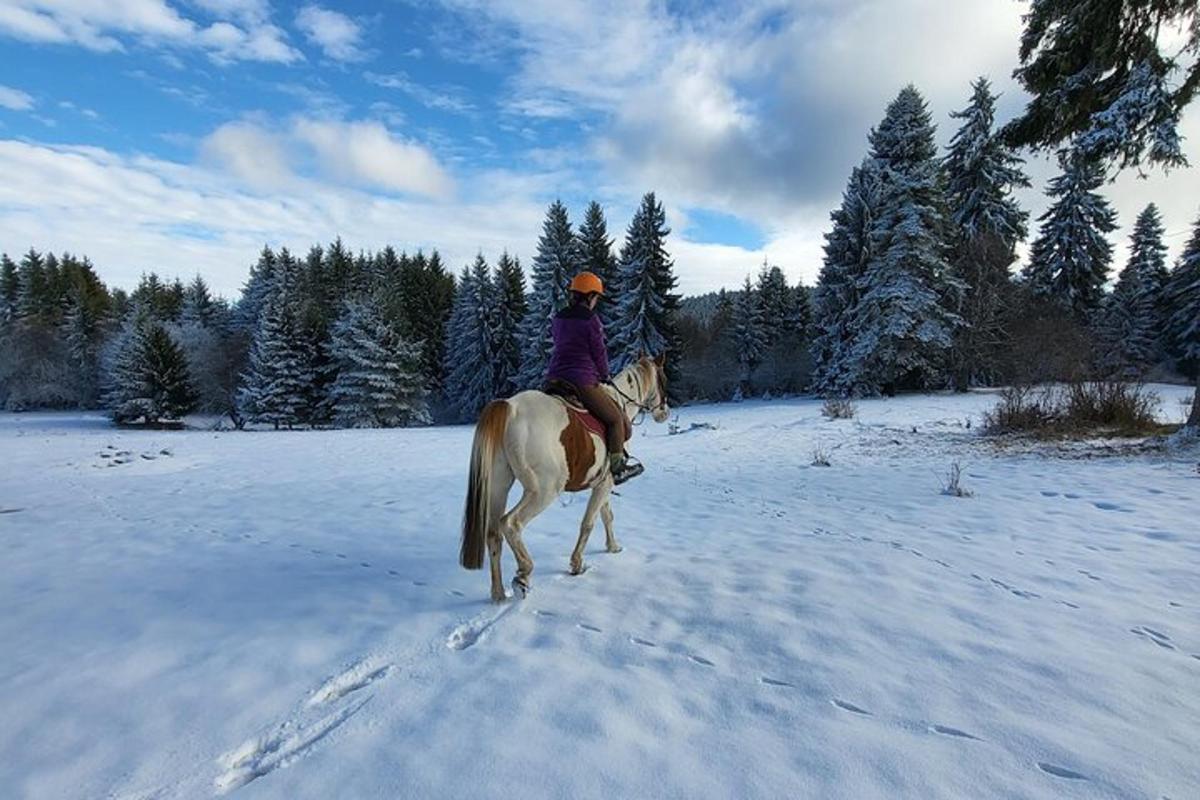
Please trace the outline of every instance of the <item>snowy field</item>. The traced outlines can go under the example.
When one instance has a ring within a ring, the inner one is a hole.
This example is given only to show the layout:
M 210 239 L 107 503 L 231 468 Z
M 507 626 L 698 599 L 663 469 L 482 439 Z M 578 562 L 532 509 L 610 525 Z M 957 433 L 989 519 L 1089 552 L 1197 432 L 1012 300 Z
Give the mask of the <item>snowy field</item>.
M 0 709 L 0 785 L 6 798 L 499 798 L 1199 798 L 1200 783 L 1200 488 L 1195 451 L 1093 458 L 1019 448 L 1000 452 L 977 436 L 979 414 L 995 397 L 984 394 L 863 401 L 856 420 L 826 421 L 813 400 L 681 408 L 679 422 L 717 425 L 676 436 L 647 421 L 632 443 L 648 470 L 613 501 L 622 554 L 604 554 L 602 529 L 592 535 L 585 576 L 564 575 L 585 497 L 566 498 L 534 522 L 525 537 L 537 566 L 528 600 L 489 605 L 487 572 L 465 572 L 456 563 L 470 428 L 272 433 L 118 432 L 98 415 L 0 415 Z M 963 463 L 969 499 L 942 495 L 940 479 L 954 460 Z M 1161 387 L 1164 418 L 1182 420 L 1184 390 Z M 829 468 L 810 466 L 817 446 L 829 452 Z

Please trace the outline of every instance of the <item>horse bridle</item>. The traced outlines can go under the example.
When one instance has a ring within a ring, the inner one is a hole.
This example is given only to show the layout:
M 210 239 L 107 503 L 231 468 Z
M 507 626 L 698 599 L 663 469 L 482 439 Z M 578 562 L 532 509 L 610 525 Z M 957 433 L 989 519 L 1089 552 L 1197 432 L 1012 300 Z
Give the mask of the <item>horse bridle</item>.
M 609 385 L 626 401 L 638 408 L 638 412 L 631 424 L 638 425 L 644 420 L 644 415 L 648 412 L 652 413 L 666 407 L 666 393 L 661 385 L 655 389 L 658 396 L 658 403 L 652 406 L 630 397 L 622 391 L 615 381 L 610 381 Z M 642 385 L 637 370 L 633 370 L 631 378 L 636 387 L 635 391 L 637 395 L 642 396 Z M 656 363 L 655 367 L 656 377 L 660 369 Z M 665 383 L 656 379 L 656 383 Z

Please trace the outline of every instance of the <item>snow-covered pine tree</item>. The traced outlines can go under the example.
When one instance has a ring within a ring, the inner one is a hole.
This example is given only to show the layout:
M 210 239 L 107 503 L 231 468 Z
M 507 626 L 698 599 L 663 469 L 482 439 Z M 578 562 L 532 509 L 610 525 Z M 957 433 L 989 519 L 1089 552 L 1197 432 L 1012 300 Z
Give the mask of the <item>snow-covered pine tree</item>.
M 162 322 L 154 318 L 144 306 L 132 312 L 126 320 L 115 344 L 107 382 L 110 387 L 104 399 L 114 421 L 119 424 L 156 424 L 164 420 L 178 420 L 192 410 L 195 400 L 183 351 L 173 342 Z
M 666 371 L 669 385 L 676 382 L 678 374 L 678 359 L 673 357 L 679 350 L 676 315 L 679 307 L 679 296 L 674 292 L 677 282 L 673 272 L 673 263 L 666 249 L 666 237 L 670 232 L 665 223 L 665 209 L 651 191 L 645 195 L 629 226 L 618 264 L 616 309 L 612 316 L 612 329 L 609 333 L 609 353 L 614 372 L 622 369 L 643 355 L 666 355 Z
M 863 392 L 862 364 L 849 362 L 849 350 L 852 340 L 851 322 L 860 298 L 860 283 L 875 252 L 872 233 L 880 207 L 882 189 L 878 164 L 869 157 L 852 170 L 840 207 L 831 213 L 832 229 L 825 236 L 823 265 L 812 293 L 810 350 L 813 360 L 812 389 L 823 396 L 847 396 Z
M 785 334 L 792 332 L 795 312 L 795 297 L 781 269 L 777 266 L 769 266 L 765 259 L 757 279 L 756 291 L 758 295 L 762 318 L 762 329 L 765 345 L 769 347 L 779 341 Z
M 1101 306 L 1113 248 L 1105 236 L 1116 228 L 1116 216 L 1104 198 L 1095 191 L 1105 182 L 1102 165 L 1064 152 L 1060 158 L 1062 173 L 1051 180 L 1047 192 L 1056 201 L 1039 217 L 1040 235 L 1031 247 L 1029 262 L 1023 273 L 1032 291 L 1037 295 L 1048 298 L 1083 321 L 1089 320 Z
M 1168 277 L 1166 266 L 1166 247 L 1162 240 L 1164 231 L 1157 209 L 1152 202 L 1139 214 L 1133 230 L 1129 261 L 1120 275 L 1112 293 L 1106 300 L 1099 322 L 1101 338 L 1106 346 L 1106 366 L 1117 376 L 1127 379 L 1142 378 L 1164 355 L 1164 290 Z
M 31 248 L 22 259 L 18 268 L 17 316 L 25 319 L 36 318 L 48 313 L 52 306 L 44 259 L 41 254 Z
M 981 77 L 972 84 L 972 96 L 967 108 L 950 116 L 963 122 L 951 140 L 949 150 L 943 161 L 947 182 L 946 194 L 953 227 L 951 269 L 964 286 L 956 310 L 965 323 L 957 332 L 952 357 L 955 386 L 962 391 L 974 383 L 989 382 L 998 377 L 998 363 L 1007 336 L 1003 322 L 1016 246 L 1027 234 L 1027 213 L 1018 206 L 1012 190 L 1030 186 L 1019 159 L 994 129 L 995 97 L 986 78 Z
M 1171 274 L 1166 292 L 1170 313 L 1167 323 L 1170 338 L 1175 355 L 1181 360 L 1188 363 L 1195 372 L 1197 380 L 1197 389 L 1187 424 L 1194 428 L 1200 428 L 1200 218 L 1193 227 L 1191 236 Z
M 0 256 L 0 326 L 13 321 L 17 318 L 20 290 L 20 283 L 17 266 L 6 253 Z
M 253 332 L 257 330 L 260 316 L 270 294 L 275 278 L 277 258 L 269 246 L 264 246 L 256 264 L 251 267 L 249 278 L 243 288 L 241 297 L 235 308 L 234 323 L 243 330 Z
M 542 385 L 552 350 L 551 321 L 559 309 L 566 305 L 569 281 L 580 271 L 581 259 L 577 240 L 573 233 L 565 206 L 557 200 L 549 206 L 532 268 L 531 289 L 528 308 L 522 327 L 522 359 L 516 382 L 520 388 L 536 388 Z
M 517 378 L 520 367 L 520 332 L 522 323 L 527 311 L 527 301 L 525 293 L 525 281 L 519 260 L 512 257 L 505 250 L 499 259 L 494 280 L 497 296 L 496 302 L 494 359 L 495 365 L 493 396 L 506 397 L 518 391 Z
M 192 323 L 208 326 L 214 324 L 218 310 L 207 284 L 198 273 L 193 281 L 185 288 L 180 316 L 180 322 L 185 324 Z
M 239 394 L 239 404 L 248 420 L 291 428 L 310 421 L 314 381 L 312 345 L 304 335 L 297 312 L 298 266 L 285 247 L 279 255 L 269 296 L 259 316 L 259 324 L 250 347 L 249 362 Z
M 497 289 L 493 282 L 486 260 L 480 253 L 471 267 L 464 269 L 448 325 L 449 336 L 446 349 L 445 398 L 449 409 L 460 421 L 474 420 L 487 402 L 495 398 L 498 362 L 496 348 Z
M 850 372 L 859 374 L 858 391 L 873 393 L 882 390 L 889 394 L 902 385 L 927 387 L 940 384 L 954 334 L 963 321 L 948 306 L 962 285 L 948 273 L 946 205 L 931 118 L 921 94 L 910 84 L 889 105 L 882 123 L 870 133 L 871 156 L 878 164 L 881 188 L 879 209 L 871 233 L 876 249 L 859 283 L 861 293 L 850 320 Z
M 77 293 L 73 293 L 60 326 L 60 334 L 63 340 L 80 408 L 93 408 L 99 398 L 100 380 L 99 369 L 100 365 L 98 345 L 100 339 L 98 329 L 99 322 L 83 298 Z
M 607 292 L 612 292 L 615 286 L 617 271 L 617 262 L 612 250 L 613 240 L 609 238 L 606 220 L 602 209 L 598 202 L 592 201 L 586 209 L 584 220 L 578 231 L 580 254 L 580 269 L 592 272 L 600 278 Z M 610 305 L 603 303 L 598 306 L 596 311 L 605 325 L 609 322 Z
M 419 344 L 406 338 L 384 318 L 380 304 L 372 293 L 362 293 L 345 303 L 343 313 L 333 325 L 331 352 L 337 367 L 337 376 L 329 391 L 336 424 L 347 427 L 390 427 L 428 424 L 430 420 Z
M 742 289 L 734 303 L 730 330 L 733 337 L 735 351 L 740 369 L 738 391 L 739 396 L 746 397 L 752 394 L 752 373 L 762 360 L 768 346 L 767 331 L 761 294 L 752 286 L 749 276 L 746 276 Z

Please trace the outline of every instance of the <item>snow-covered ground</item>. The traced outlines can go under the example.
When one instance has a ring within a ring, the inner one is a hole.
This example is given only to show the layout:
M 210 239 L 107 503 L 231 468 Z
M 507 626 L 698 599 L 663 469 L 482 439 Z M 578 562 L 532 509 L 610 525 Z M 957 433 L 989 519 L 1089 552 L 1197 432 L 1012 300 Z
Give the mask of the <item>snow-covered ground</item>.
M 456 562 L 469 428 L 279 433 L 118 432 L 98 415 L 0 415 L 0 784 L 4 798 L 198 798 L 226 792 L 245 798 L 1170 798 L 1200 798 L 1200 485 L 1194 451 L 1091 459 L 996 449 L 978 438 L 978 414 L 995 400 L 983 393 L 861 402 L 857 420 L 826 421 L 813 400 L 682 408 L 679 422 L 717 425 L 674 437 L 648 421 L 632 443 L 648 469 L 613 501 L 623 553 L 608 556 L 599 530 L 589 546 L 590 571 L 575 579 L 563 574 L 584 505 L 582 495 L 553 506 L 525 534 L 537 566 L 530 598 L 498 607 L 488 603 L 487 573 L 463 571 Z M 957 459 L 972 498 L 942 495 L 940 478 Z M 1182 419 L 1181 389 L 1162 388 L 1166 418 Z M 827 469 L 809 465 L 818 446 L 831 457 Z

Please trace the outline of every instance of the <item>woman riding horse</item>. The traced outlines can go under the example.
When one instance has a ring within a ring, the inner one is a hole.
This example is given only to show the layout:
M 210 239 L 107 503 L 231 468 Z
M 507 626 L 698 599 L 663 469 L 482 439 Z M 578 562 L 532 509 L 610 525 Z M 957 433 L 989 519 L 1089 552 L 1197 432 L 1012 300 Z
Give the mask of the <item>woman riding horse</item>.
M 628 419 L 610 395 L 600 384 L 610 382 L 609 363 L 602 322 L 594 310 L 604 294 L 603 282 L 594 274 L 585 270 L 574 277 L 570 285 L 571 303 L 558 312 L 552 322 L 554 348 L 546 374 L 548 388 L 565 384 L 568 391 L 576 394 L 586 409 L 605 425 L 609 465 L 614 484 L 620 484 L 644 471 L 640 464 L 629 464 L 624 445 L 631 438 L 632 429 Z

